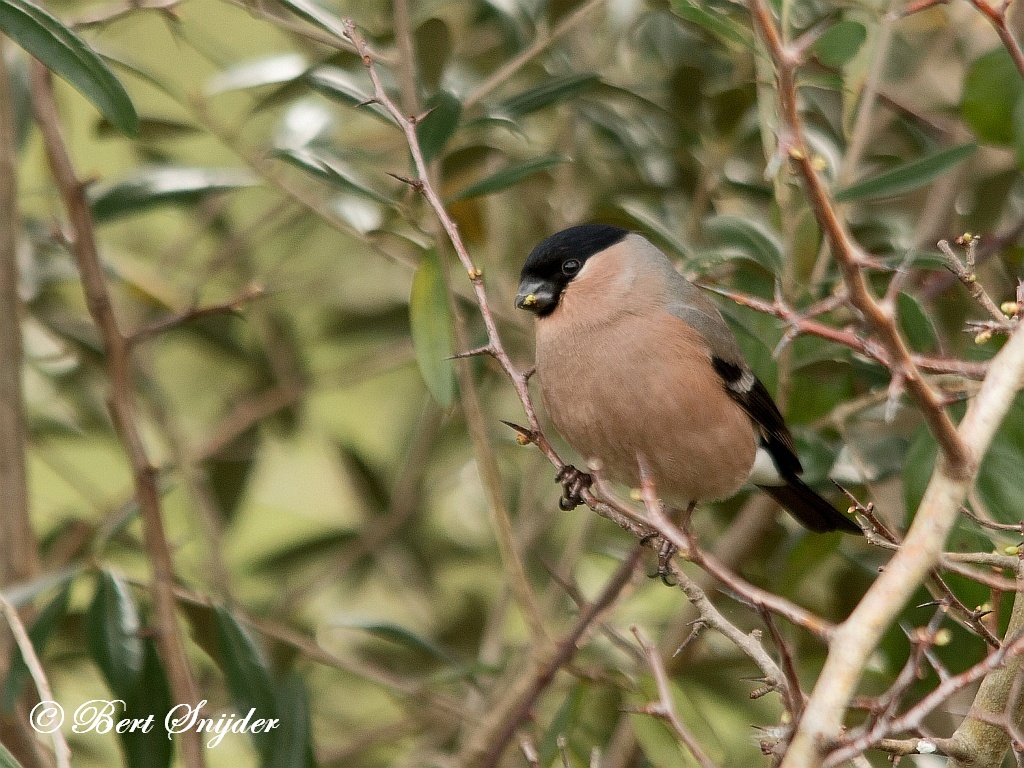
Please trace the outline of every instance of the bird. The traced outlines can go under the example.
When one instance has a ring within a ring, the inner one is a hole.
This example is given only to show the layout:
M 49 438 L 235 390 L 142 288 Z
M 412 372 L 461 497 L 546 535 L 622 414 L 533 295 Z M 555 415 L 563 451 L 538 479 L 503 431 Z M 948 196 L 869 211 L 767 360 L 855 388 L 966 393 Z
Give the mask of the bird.
M 728 324 L 708 296 L 676 270 L 671 260 L 642 234 L 608 224 L 586 223 L 555 233 L 533 248 L 522 269 L 514 306 L 536 314 L 535 372 L 546 411 L 558 432 L 585 461 L 597 461 L 606 476 L 634 488 L 641 487 L 641 462 L 663 501 L 682 507 L 729 498 L 749 483 L 758 486 L 811 531 L 862 534 L 861 528 L 800 479 L 803 469 L 791 434 L 773 398 L 748 365 Z M 563 503 L 578 504 L 582 473 L 571 468 L 558 476 L 567 487 Z

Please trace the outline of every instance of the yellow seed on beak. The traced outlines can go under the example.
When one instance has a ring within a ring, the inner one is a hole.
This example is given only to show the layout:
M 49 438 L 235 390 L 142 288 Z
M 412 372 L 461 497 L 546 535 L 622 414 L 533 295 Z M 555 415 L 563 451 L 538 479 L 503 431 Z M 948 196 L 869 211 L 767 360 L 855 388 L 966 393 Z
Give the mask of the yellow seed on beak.
M 522 303 L 524 307 L 529 307 L 533 306 L 537 304 L 537 298 L 535 294 L 531 293 L 524 298 Z

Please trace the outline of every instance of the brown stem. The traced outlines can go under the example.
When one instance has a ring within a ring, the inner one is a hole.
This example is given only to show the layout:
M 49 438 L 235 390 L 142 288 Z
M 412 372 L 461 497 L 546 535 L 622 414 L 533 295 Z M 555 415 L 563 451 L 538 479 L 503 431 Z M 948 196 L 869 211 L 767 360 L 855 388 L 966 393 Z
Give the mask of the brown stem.
M 115 429 L 131 464 L 136 498 L 141 511 L 146 549 L 153 566 L 152 595 L 157 646 L 168 675 L 171 691 L 176 702 L 194 707 L 198 704 L 198 696 L 176 620 L 173 592 L 174 571 L 172 558 L 163 525 L 155 467 L 151 464 L 142 438 L 134 397 L 134 382 L 128 337 L 121 331 L 113 309 L 97 247 L 91 211 L 85 195 L 85 186 L 76 173 L 63 137 L 49 72 L 40 62 L 32 61 L 32 92 L 36 120 L 41 132 L 49 164 L 69 220 L 70 244 L 80 274 L 88 310 L 102 337 L 110 389 L 109 406 Z M 190 730 L 181 734 L 182 756 L 188 768 L 202 768 L 204 761 L 201 735 Z

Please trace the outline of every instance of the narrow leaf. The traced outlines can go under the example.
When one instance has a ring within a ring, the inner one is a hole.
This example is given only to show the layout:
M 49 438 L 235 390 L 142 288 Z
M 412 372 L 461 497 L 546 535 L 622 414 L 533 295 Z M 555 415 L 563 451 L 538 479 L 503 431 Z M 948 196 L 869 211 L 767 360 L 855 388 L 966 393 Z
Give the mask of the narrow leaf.
M 96 187 L 89 195 L 94 217 L 99 221 L 107 221 L 118 217 L 136 213 L 161 204 L 193 204 L 212 194 L 251 186 L 257 183 L 256 177 L 245 170 L 228 168 L 199 168 L 160 166 L 143 169 L 117 182 Z
M 454 370 L 448 358 L 455 352 L 451 312 L 448 302 L 447 293 L 436 251 L 430 250 L 424 254 L 413 280 L 409 306 L 411 333 L 416 357 L 420 372 L 429 390 L 438 403 L 444 407 L 451 405 L 455 394 Z
M 286 53 L 244 62 L 226 70 L 211 78 L 206 88 L 207 93 L 216 94 L 274 84 L 290 82 L 303 75 L 307 67 L 305 57 L 297 53 Z
M 5 747 L 0 742 L 0 768 L 24 768 Z
M 273 731 L 274 743 L 271 758 L 266 762 L 267 768 L 315 768 L 316 762 L 313 749 L 309 695 L 301 676 L 293 670 L 277 689 L 277 713 L 281 721 L 279 727 Z
M 162 725 L 172 706 L 171 694 L 165 671 L 158 655 L 154 639 L 148 637 L 143 643 L 143 667 L 138 688 L 133 694 L 125 699 L 125 708 L 121 720 L 145 721 L 152 716 L 153 724 L 148 733 L 140 729 L 126 729 L 118 735 L 125 758 L 126 768 L 169 768 L 173 755 L 173 744 Z
M 672 9 L 678 16 L 700 27 L 721 41 L 737 43 L 750 50 L 755 50 L 754 39 L 747 29 L 725 14 L 704 7 L 688 0 L 673 0 Z
M 276 150 L 272 155 L 321 179 L 337 189 L 353 192 L 381 203 L 392 204 L 392 200 L 372 187 L 360 174 L 341 160 L 321 152 L 305 148 L 292 148 Z
M 584 73 L 553 78 L 539 86 L 516 95 L 499 104 L 494 111 L 499 114 L 512 118 L 520 117 L 537 111 L 557 102 L 574 98 L 599 82 L 600 78 L 596 73 Z
M 345 38 L 344 26 L 340 19 L 312 0 L 281 0 L 281 4 L 306 21 L 340 38 Z
M 215 610 L 216 635 L 227 686 L 239 714 L 243 716 L 251 709 L 255 709 L 254 717 L 267 718 L 277 717 L 274 688 L 268 668 L 254 641 L 228 610 L 218 606 Z M 254 744 L 263 755 L 269 754 L 273 743 L 273 732 L 252 735 Z
M 767 229 L 752 221 L 734 215 L 719 215 L 708 218 L 704 223 L 705 230 L 730 256 L 749 259 L 760 265 L 773 274 L 780 274 L 782 267 L 781 246 L 777 238 Z
M 84 96 L 117 128 L 128 135 L 135 135 L 138 130 L 138 117 L 129 95 L 121 83 L 100 58 L 83 40 L 44 9 L 26 0 L 0 0 L 0 29 L 29 53 L 69 83 Z
M 127 586 L 120 577 L 108 571 L 101 571 L 96 591 L 86 617 L 87 641 L 90 654 L 102 672 L 112 692 L 121 699 L 131 696 L 138 686 L 143 668 L 144 657 L 142 641 L 140 637 L 140 620 L 135 602 Z
M 519 164 L 509 166 L 482 180 L 473 184 L 456 194 L 449 202 L 454 202 L 495 193 L 513 186 L 533 175 L 556 165 L 566 162 L 568 158 L 557 155 L 551 155 L 533 159 Z
M 341 627 L 361 630 L 381 639 L 424 653 L 457 669 L 462 669 L 461 663 L 449 652 L 432 641 L 421 636 L 399 625 L 387 622 L 354 620 L 352 621 L 339 621 L 335 625 Z
M 914 297 L 905 293 L 900 293 L 897 297 L 897 311 L 900 326 L 904 332 L 913 350 L 922 353 L 935 353 L 938 348 L 938 337 L 934 326 L 920 302 Z
M 366 84 L 348 71 L 335 66 L 321 65 L 312 70 L 306 77 L 311 87 L 329 98 L 350 106 L 366 106 L 371 114 L 395 126 L 393 118 L 382 106 L 372 101 L 370 92 L 366 90 Z
M 961 145 L 933 154 L 852 185 L 836 193 L 834 198 L 839 202 L 848 202 L 867 199 L 897 196 L 924 186 L 973 154 L 978 149 L 974 143 Z
M 424 161 L 429 163 L 440 154 L 444 147 L 457 131 L 462 109 L 461 102 L 449 92 L 441 91 L 427 102 L 426 108 L 432 110 L 416 125 L 416 133 Z

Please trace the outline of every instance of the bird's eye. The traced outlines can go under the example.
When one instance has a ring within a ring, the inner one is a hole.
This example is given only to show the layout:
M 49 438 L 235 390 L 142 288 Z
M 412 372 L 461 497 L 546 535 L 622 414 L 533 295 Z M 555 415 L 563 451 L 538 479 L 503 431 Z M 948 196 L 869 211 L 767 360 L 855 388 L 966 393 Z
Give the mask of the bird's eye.
M 571 276 L 577 273 L 580 269 L 582 265 L 580 260 L 576 259 L 568 259 L 562 263 L 562 270 L 565 275 Z

